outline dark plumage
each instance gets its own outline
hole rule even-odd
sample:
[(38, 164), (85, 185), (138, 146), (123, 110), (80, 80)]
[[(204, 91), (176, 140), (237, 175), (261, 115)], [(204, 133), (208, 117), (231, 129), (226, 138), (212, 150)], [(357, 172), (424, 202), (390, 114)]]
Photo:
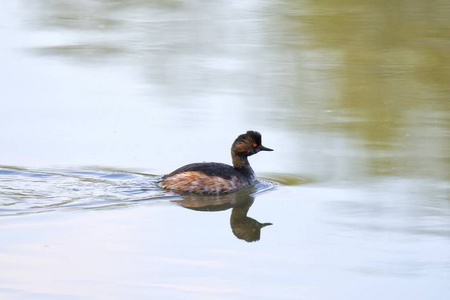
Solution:
[(181, 193), (192, 193), (212, 195), (225, 194), (229, 193), (250, 185), (256, 181), (255, 175), (248, 161), (247, 157), (262, 151), (274, 151), (261, 145), (261, 135), (255, 131), (247, 131), (246, 133), (238, 136), (232, 145), (231, 152), (233, 167), (222, 163), (209, 162), (211, 163), (197, 163), (189, 164), (177, 169), (169, 174), (162, 177), (160, 186), (165, 189)]
[(179, 173), (190, 171), (196, 171), (201, 172), (209, 176), (218, 176), (227, 179), (231, 179), (231, 176), (237, 172), (234, 168), (228, 165), (222, 163), (208, 162), (209, 163), (203, 162), (205, 163), (194, 163), (186, 165), (175, 170), (169, 174), (162, 177), (162, 179), (172, 176)]

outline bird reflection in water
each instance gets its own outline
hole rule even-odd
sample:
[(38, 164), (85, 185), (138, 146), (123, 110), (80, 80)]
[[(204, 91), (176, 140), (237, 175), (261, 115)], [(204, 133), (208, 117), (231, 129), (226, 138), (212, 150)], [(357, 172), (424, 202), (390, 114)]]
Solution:
[(232, 208), (230, 220), (230, 224), (233, 234), (238, 238), (248, 242), (252, 242), (260, 240), (261, 230), (264, 226), (272, 225), (272, 223), (261, 223), (247, 216), (247, 214), (254, 201), (254, 195), (250, 193), (248, 188), (234, 193), (226, 195), (213, 196), (191, 195), (182, 195), (180, 200), (174, 200), (175, 203), (186, 208), (198, 211), (206, 211), (210, 212), (226, 210)]

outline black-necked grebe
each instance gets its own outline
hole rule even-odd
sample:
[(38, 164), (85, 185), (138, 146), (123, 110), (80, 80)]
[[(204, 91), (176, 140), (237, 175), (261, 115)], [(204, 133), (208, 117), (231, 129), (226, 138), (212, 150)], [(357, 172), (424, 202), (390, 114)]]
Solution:
[(261, 134), (255, 131), (247, 131), (246, 133), (238, 136), (232, 145), (231, 152), (233, 166), (220, 163), (195, 163), (186, 165), (163, 177), (159, 185), (164, 189), (180, 193), (191, 193), (207, 195), (214, 195), (227, 194), (255, 183), (256, 179), (255, 174), (248, 161), (247, 157), (262, 151), (274, 151), (261, 145)]

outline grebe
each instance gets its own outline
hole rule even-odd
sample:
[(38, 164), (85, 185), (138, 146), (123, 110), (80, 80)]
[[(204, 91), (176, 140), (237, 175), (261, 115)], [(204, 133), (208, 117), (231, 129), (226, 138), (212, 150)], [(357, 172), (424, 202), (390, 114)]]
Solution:
[(216, 195), (227, 194), (256, 183), (256, 176), (248, 161), (247, 157), (262, 151), (273, 151), (272, 149), (265, 147), (261, 144), (261, 134), (255, 131), (247, 131), (246, 133), (238, 136), (231, 147), (232, 166), (221, 163), (210, 162), (208, 163), (195, 163), (186, 165), (177, 169), (169, 174), (163, 176), (159, 184), (161, 188), (183, 194), (190, 193), (208, 195)]

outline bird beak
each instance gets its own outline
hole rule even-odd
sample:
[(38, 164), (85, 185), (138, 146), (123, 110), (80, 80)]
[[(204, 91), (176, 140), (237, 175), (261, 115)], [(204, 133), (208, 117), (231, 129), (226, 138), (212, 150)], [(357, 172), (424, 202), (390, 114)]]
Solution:
[(262, 146), (264, 145), (260, 145), (259, 150), (262, 151), (273, 151), (275, 150)]

